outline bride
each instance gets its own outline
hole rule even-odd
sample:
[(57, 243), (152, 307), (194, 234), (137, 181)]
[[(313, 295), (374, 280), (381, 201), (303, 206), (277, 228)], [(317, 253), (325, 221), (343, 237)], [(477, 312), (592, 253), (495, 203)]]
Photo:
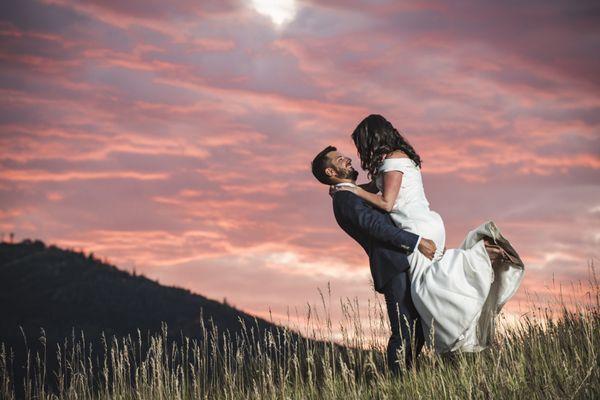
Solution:
[[(438, 354), (453, 351), (479, 351), (490, 345), (494, 332), (494, 318), (517, 289), (523, 277), (524, 266), (519, 256), (492, 221), (488, 221), (469, 233), (459, 249), (444, 250), (446, 241), (444, 224), (441, 216), (430, 208), (424, 191), (420, 169), (421, 159), (415, 150), (383, 115), (369, 115), (357, 126), (352, 135), (364, 170), (368, 172), (371, 182), (363, 185), (332, 187), (331, 191), (350, 190), (374, 206), (388, 212), (397, 226), (434, 241), (437, 249), (432, 261), (417, 249), (409, 255), (412, 299), (421, 318), (425, 337)], [(503, 253), (502, 261), (492, 264), (486, 251), (485, 243), (498, 245)]]

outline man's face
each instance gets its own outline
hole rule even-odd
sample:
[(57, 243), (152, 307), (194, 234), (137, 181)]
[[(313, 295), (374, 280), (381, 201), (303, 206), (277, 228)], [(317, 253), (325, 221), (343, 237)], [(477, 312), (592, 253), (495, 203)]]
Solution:
[(348, 157), (345, 156), (338, 151), (334, 151), (327, 154), (331, 165), (326, 172), (327, 173), (334, 178), (343, 179), (351, 179), (352, 181), (356, 180), (358, 176), (358, 172), (351, 166), (352, 160)]

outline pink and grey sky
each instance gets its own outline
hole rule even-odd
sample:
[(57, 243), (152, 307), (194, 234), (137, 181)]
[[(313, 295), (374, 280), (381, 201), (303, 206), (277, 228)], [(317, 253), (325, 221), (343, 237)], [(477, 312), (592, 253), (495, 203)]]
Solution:
[(487, 219), (493, 219), (522, 255), (528, 270), (521, 289), (505, 310), (517, 314), (530, 293), (552, 293), (552, 280), (566, 284), (588, 279), (588, 263), (598, 259), (600, 231), (600, 5), (590, 1), (471, 2), (417, 1), (332, 1), (280, 2), (231, 0), (121, 1), (20, 0), (0, 3), (0, 230), (16, 233), (16, 238), (39, 238), (49, 243), (91, 251), (126, 269), (230, 303), (253, 314), (285, 320), (286, 311), (320, 301), (317, 289), (331, 284), (333, 298), (356, 297), (362, 302), (373, 297), (366, 255), (334, 222), (328, 190), (313, 179), (308, 165), (316, 153), (331, 143), (359, 163), (349, 135), (361, 119), (372, 112), (386, 116), (412, 143), (422, 157), (424, 182), (429, 201), (445, 220), (449, 247), (458, 246), (468, 231)]

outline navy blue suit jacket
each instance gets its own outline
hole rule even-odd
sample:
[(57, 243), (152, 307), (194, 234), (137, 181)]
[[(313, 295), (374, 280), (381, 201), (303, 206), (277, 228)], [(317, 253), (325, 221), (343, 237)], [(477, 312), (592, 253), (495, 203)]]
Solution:
[(355, 194), (349, 191), (340, 191), (333, 194), (333, 208), (336, 220), (341, 228), (361, 245), (369, 257), (370, 267), (375, 289), (378, 293), (383, 293), (383, 289), (387, 282), (398, 273), (405, 272), (410, 268), (407, 255), (413, 252), (417, 243), (419, 236), (399, 228), (394, 224), (389, 214), (374, 208)]

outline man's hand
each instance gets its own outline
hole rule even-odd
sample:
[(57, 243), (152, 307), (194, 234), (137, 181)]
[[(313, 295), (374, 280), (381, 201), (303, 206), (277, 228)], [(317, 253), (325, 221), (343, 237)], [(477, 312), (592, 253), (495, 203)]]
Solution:
[(419, 243), (418, 250), (423, 254), (429, 259), (433, 259), (434, 256), (436, 251), (436, 247), (435, 243), (431, 240), (422, 237)]

